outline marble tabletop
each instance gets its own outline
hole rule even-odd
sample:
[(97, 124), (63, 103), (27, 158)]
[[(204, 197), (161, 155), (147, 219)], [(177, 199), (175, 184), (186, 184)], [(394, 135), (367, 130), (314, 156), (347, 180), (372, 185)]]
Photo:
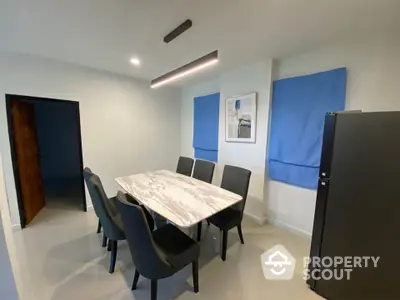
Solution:
[(190, 227), (220, 211), (242, 200), (242, 197), (238, 195), (221, 188), (181, 174), (165, 170), (158, 170), (160, 171), (149, 172), (116, 178), (117, 183), (128, 193), (134, 197), (144, 205), (177, 225), (183, 227)]

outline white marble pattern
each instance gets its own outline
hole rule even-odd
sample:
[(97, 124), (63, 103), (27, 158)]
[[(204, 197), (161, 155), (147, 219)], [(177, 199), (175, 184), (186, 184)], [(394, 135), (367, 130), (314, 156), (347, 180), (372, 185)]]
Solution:
[(242, 200), (242, 197), (238, 195), (221, 188), (181, 174), (165, 170), (142, 173), (129, 176), (116, 178), (117, 183), (128, 193), (134, 197), (144, 205), (177, 225), (183, 227), (190, 227), (218, 212)]

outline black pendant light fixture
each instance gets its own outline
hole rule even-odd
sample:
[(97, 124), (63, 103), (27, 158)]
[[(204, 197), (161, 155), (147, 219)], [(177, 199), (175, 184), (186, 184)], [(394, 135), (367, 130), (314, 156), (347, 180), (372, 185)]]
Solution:
[(188, 19), (186, 20), (172, 31), (164, 37), (164, 42), (167, 43), (171, 42), (172, 41), (189, 29), (191, 28), (193, 23), (192, 22), (190, 19)]
[(163, 75), (151, 81), (151, 88), (156, 88), (163, 85), (188, 75), (192, 73), (196, 72), (213, 65), (218, 62), (218, 49), (212, 52), (185, 65)]

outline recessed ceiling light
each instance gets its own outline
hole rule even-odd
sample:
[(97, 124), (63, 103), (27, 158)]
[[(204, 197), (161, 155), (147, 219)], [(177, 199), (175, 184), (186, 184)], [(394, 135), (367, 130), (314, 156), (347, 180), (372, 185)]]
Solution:
[(140, 60), (137, 58), (131, 58), (130, 61), (133, 65), (138, 66), (140, 65)]

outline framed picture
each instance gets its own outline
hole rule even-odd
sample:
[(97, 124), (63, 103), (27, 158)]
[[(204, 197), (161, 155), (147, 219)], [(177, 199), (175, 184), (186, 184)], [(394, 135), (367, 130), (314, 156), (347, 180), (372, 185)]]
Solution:
[(256, 139), (256, 125), (257, 109), (256, 105), (257, 99), (257, 93), (250, 93), (244, 95), (236, 96), (227, 98), (225, 105), (225, 117), (226, 121), (225, 128), (225, 140), (228, 142), (234, 142), (255, 143)]

